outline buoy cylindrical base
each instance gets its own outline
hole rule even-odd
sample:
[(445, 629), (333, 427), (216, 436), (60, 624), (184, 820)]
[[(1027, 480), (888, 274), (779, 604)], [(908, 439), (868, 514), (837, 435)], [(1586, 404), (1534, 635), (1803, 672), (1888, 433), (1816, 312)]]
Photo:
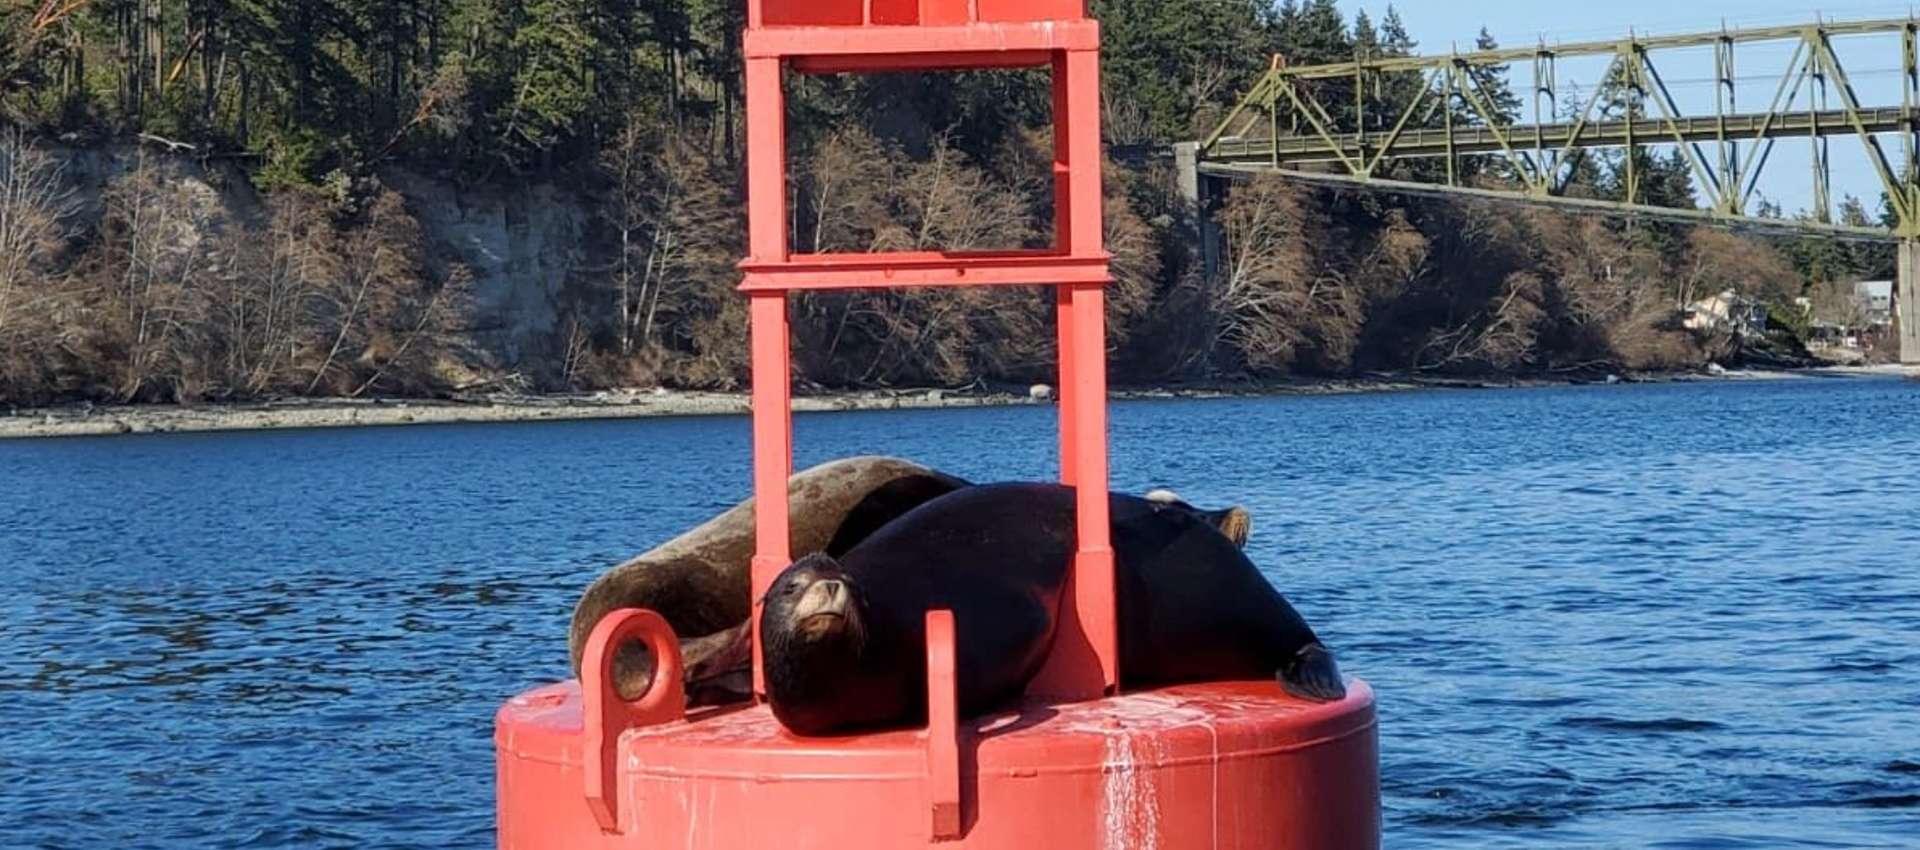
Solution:
[(717, 709), (666, 725), (628, 730), (617, 743), (616, 829), (603, 831), (581, 793), (585, 760), (580, 691), (571, 683), (539, 689), (512, 700), (497, 716), (499, 846), (505, 850), (700, 848), (707, 850), (897, 850), (914, 847), (991, 848), (1155, 848), (1245, 848), (1249, 850), (1370, 850), (1380, 843), (1378, 756), (1372, 691), (1357, 680), (1344, 701), (1318, 705), (1288, 698), (1272, 683), (1217, 683), (1177, 687), (1061, 706), (1037, 702), (963, 723), (960, 734), (960, 835), (952, 840), (936, 839), (926, 731), (908, 730), (833, 739), (800, 739), (784, 732), (764, 706)]

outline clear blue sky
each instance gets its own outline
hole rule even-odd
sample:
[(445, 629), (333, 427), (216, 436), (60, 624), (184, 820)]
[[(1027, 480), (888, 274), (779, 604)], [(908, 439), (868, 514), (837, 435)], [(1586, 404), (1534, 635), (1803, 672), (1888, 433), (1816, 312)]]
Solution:
[[(1735, 28), (1811, 22), (1817, 14), (1836, 20), (1906, 17), (1917, 4), (1850, 0), (1654, 0), (1397, 0), (1394, 4), (1423, 53), (1445, 53), (1456, 45), (1468, 50), (1483, 25), (1505, 46), (1599, 40), (1625, 36), (1628, 32), (1673, 33), (1716, 29), (1723, 24)], [(1898, 38), (1884, 41), (1867, 40), (1840, 44), (1841, 56), (1867, 105), (1898, 104)], [(1782, 142), (1765, 170), (1760, 192), (1789, 210), (1805, 209), (1812, 200), (1811, 160), (1806, 142)], [(1684, 109), (1709, 108), (1713, 97), (1711, 52), (1697, 51), (1655, 56), (1655, 62), (1669, 80)], [(1760, 112), (1771, 98), (1792, 49), (1753, 47), (1740, 57), (1741, 106)], [(1838, 136), (1831, 141), (1834, 195), (1855, 194), (1873, 208), (1881, 189), (1857, 139)], [(1388, 0), (1337, 0), (1349, 17), (1363, 8), (1378, 21), (1386, 11)], [(1591, 85), (1604, 69), (1598, 65), (1561, 68), (1561, 81)], [(1525, 91), (1527, 69), (1515, 68), (1516, 90)], [(1889, 154), (1897, 157), (1898, 144), (1889, 138)]]

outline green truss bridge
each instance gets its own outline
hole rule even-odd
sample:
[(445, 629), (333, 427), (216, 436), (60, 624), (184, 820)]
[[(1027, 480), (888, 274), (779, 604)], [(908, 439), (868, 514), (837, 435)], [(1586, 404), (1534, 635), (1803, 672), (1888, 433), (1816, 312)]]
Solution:
[[(1486, 198), (1582, 211), (1757, 230), (1898, 243), (1902, 361), (1920, 364), (1920, 19), (1911, 18), (1705, 32), (1418, 57), (1367, 55), (1333, 65), (1293, 66), (1279, 56), (1210, 137), (1175, 151), (1196, 201), (1212, 182), (1273, 173), (1312, 184), (1406, 194)], [(1632, 152), (1656, 146), (1682, 151), (1706, 205), (1681, 210), (1648, 204), (1639, 155), (1623, 156), (1623, 201), (1580, 196), (1570, 186), (1581, 152), (1597, 148)], [(1831, 141), (1855, 139), (1885, 191), (1893, 225), (1883, 228), (1831, 221)], [(1813, 170), (1812, 218), (1793, 220), (1755, 216), (1759, 181), (1782, 143), (1807, 146)], [(1661, 67), (1692, 62), (1711, 52), (1712, 78), (1686, 82), (1714, 86), (1713, 99), (1680, 99)], [(1766, 58), (1765, 86), (1773, 96), (1757, 109), (1741, 100), (1755, 79), (1740, 75), (1742, 59), (1759, 53)], [(1898, 85), (1876, 85), (1864, 100), (1847, 65), (1898, 68)], [(1562, 66), (1584, 64), (1605, 70), (1582, 88), (1561, 84)], [(1467, 162), (1497, 162), (1501, 180), (1470, 179)], [(1491, 70), (1510, 74), (1507, 109)], [(1515, 94), (1523, 110), (1531, 106), (1532, 121), (1511, 118)]]

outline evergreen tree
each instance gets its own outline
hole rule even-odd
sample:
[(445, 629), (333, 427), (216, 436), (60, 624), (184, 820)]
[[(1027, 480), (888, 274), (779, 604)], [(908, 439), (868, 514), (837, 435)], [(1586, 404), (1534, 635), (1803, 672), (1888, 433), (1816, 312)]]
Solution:
[(598, 57), (598, 43), (593, 39), (586, 0), (530, 0), (523, 5), (525, 19), (508, 42), (518, 64), (512, 80), (513, 92), (499, 121), (502, 141), (531, 161), (550, 164), (550, 156), (575, 140), (597, 103), (589, 81), (593, 61)]
[(1367, 58), (1380, 55), (1381, 41), (1380, 34), (1364, 8), (1357, 12), (1352, 29), (1352, 38), (1358, 55)]
[[(1456, 121), (1471, 126), (1485, 126), (1510, 127), (1518, 121), (1521, 102), (1512, 90), (1509, 78), (1510, 70), (1507, 65), (1471, 64), (1467, 66), (1467, 90), (1459, 95), (1454, 105), (1457, 112)], [(1514, 182), (1522, 177), (1517, 167), (1502, 154), (1465, 157), (1460, 171), (1466, 175), (1489, 174), (1505, 181)], [(1492, 51), (1500, 48), (1497, 41), (1484, 26), (1480, 31), (1475, 43), (1476, 51)]]
[[(1203, 125), (1223, 111), (1251, 84), (1261, 68), (1246, 59), (1260, 54), (1263, 4), (1255, 0), (1095, 0), (1090, 7), (1103, 26), (1103, 81), (1108, 92), (1125, 95), (1109, 98), (1109, 131), (1125, 142), (1167, 142), (1188, 139), (1212, 127)], [(990, 111), (996, 105), (991, 102), (982, 104)]]
[(1380, 32), (1380, 40), (1384, 54), (1390, 56), (1413, 56), (1417, 51), (1418, 44), (1406, 30), (1404, 23), (1395, 6), (1389, 4)]
[[(1858, 278), (1864, 280), (1891, 280), (1896, 274), (1897, 257), (1891, 245), (1875, 242), (1848, 242), (1843, 245), (1848, 254), (1848, 265)], [(1844, 197), (1839, 205), (1839, 223), (1850, 227), (1894, 226), (1876, 221), (1869, 213), (1860, 199), (1850, 194)]]
[(1294, 65), (1310, 65), (1349, 61), (1354, 56), (1354, 41), (1334, 0), (1306, 0), (1304, 7), (1289, 0), (1282, 5), (1277, 27), (1270, 36), (1272, 48)]
[[(1507, 64), (1487, 65), (1471, 65), (1471, 72), (1478, 94), (1492, 111), (1494, 123), (1504, 127), (1518, 122), (1522, 101), (1513, 91), (1510, 81), (1510, 68)], [(1484, 26), (1480, 31), (1475, 43), (1476, 51), (1497, 51), (1500, 45)]]

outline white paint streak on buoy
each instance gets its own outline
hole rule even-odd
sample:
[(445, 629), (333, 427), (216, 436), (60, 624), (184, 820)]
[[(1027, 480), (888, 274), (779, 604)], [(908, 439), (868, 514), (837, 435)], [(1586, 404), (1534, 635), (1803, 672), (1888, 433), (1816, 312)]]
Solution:
[(1117, 697), (1101, 708), (1104, 721), (1099, 731), (1104, 737), (1103, 795), (1104, 815), (1104, 846), (1110, 850), (1157, 850), (1160, 831), (1160, 795), (1157, 783), (1158, 771), (1168, 759), (1166, 733), (1169, 728), (1205, 721), (1205, 713), (1192, 710), (1178, 700), (1154, 695)]
[(1209, 800), (1212, 835), (1211, 845), (1215, 850), (1219, 849), (1220, 779), (1219, 775), (1220, 763), (1220, 754), (1218, 729), (1214, 722), (1209, 720), (1203, 723), (1209, 734), (1211, 745), (1211, 783)]
[(1103, 844), (1109, 850), (1157, 850), (1159, 832), (1158, 815), (1159, 803), (1155, 768), (1159, 760), (1154, 757), (1159, 744), (1151, 738), (1144, 741), (1122, 727), (1111, 732), (1105, 741), (1104, 792), (1105, 823)]
[[(704, 812), (699, 810), (700, 806), (699, 790), (692, 783), (677, 783), (677, 798), (680, 803), (683, 821), (690, 824), (700, 823)], [(683, 850), (695, 850), (695, 841), (700, 829), (688, 829)]]
[(1158, 850), (1160, 793), (1157, 784), (1158, 771), (1170, 758), (1167, 734), (1175, 728), (1197, 725), (1205, 726), (1212, 737), (1215, 765), (1214, 810), (1216, 844), (1218, 839), (1218, 734), (1211, 714), (1176, 696), (1152, 693), (1124, 695), (1102, 701), (1096, 710), (1063, 719), (1059, 729), (1069, 734), (1100, 735), (1103, 741), (1101, 846), (1106, 850)]

